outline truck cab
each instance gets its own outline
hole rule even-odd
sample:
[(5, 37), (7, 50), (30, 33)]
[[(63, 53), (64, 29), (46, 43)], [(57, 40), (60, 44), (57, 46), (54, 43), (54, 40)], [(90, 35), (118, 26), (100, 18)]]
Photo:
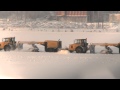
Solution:
[(0, 42), (0, 50), (4, 49), (6, 51), (10, 51), (8, 50), (15, 49), (16, 48), (16, 44), (15, 37), (5, 37), (7, 38), (2, 38), (2, 42)]
[(77, 53), (86, 53), (87, 49), (88, 51), (87, 45), (88, 47), (87, 39), (75, 39), (73, 44), (71, 44), (69, 45), (69, 49), (67, 49), (71, 52), (77, 51), (75, 52)]

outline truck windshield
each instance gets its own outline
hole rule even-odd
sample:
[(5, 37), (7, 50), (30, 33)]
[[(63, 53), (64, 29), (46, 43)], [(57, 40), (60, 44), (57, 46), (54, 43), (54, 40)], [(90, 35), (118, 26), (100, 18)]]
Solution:
[(76, 43), (81, 43), (81, 40), (77, 39), (73, 42)]
[(6, 38), (3, 38), (2, 41), (4, 42), (8, 42), (10, 40)]

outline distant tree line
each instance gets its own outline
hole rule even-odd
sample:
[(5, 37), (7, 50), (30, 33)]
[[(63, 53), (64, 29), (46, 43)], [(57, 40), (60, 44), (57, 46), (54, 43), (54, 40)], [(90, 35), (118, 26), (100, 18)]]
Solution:
[[(52, 19), (56, 17), (50, 17), (51, 16), (55, 16), (55, 15), (54, 11), (0, 11), (0, 18), (4, 18), (14, 20), (12, 19), (17, 20), (23, 20), (24, 18), (24, 20), (28, 19), (32, 19), (43, 18), (49, 17), (49, 19), (53, 20)], [(104, 21), (108, 21), (109, 17), (107, 16), (111, 13), (120, 13), (120, 11), (88, 11), (88, 21), (90, 22), (94, 22), (95, 20), (95, 22), (99, 21), (100, 22)]]
[(51, 12), (49, 11), (0, 11), (0, 18), (7, 18), (11, 16), (14, 16), (14, 18), (19, 19), (24, 19), (22, 18), (28, 19), (26, 18), (34, 19), (43, 17), (43, 18), (51, 15)]

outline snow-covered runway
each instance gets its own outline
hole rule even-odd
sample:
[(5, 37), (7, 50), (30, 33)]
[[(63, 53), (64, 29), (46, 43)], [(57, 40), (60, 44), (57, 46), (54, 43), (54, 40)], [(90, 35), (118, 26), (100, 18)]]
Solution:
[[(120, 65), (120, 55), (118, 54), (89, 54), (89, 52), (86, 54), (82, 54), (70, 53), (67, 51), (60, 51), (56, 53), (50, 53), (44, 52), (44, 47), (40, 45), (38, 45), (38, 46), (42, 52), (24, 52), (12, 51), (8, 52), (0, 51), (0, 78), (7, 78), (34, 79), (34, 78), (41, 79), (52, 79), (56, 78), (71, 79), (96, 78), (106, 78), (115, 79), (120, 78), (120, 69), (119, 71)], [(82, 38), (86, 38), (88, 39), (88, 43), (94, 42), (95, 43), (99, 42), (100, 43), (116, 43), (120, 42), (120, 33), (90, 33), (92, 32), (87, 33), (83, 32), (84, 33), (70, 32), (58, 32), (60, 33), (54, 32), (34, 32), (20, 31), (22, 32), (16, 31), (18, 32), (10, 31), (1, 31), (0, 34), (0, 38), (15, 36), (16, 37), (16, 41), (36, 41), (53, 40), (58, 40), (58, 39), (62, 40), (62, 46), (65, 47), (72, 43), (74, 39)], [(97, 46), (96, 48), (96, 52), (98, 52), (104, 48), (104, 47)], [(114, 53), (118, 53), (118, 48), (114, 47), (110, 47), (112, 48)], [(26, 49), (30, 47), (29, 45), (25, 45), (23, 49)]]
[[(120, 55), (118, 54), (111, 55), (103, 54), (77, 54), (75, 53), (73, 54), (66, 52), (51, 53), (41, 52), (37, 53), (33, 52), (0, 52), (0, 75), (2, 75), (13, 78), (21, 78), (25, 79), (28, 78), (28, 79), (35, 78), (39, 79), (40, 78), (62, 78), (77, 78), (75, 79), (84, 78), (119, 78), (120, 74), (116, 70), (118, 69), (119, 72), (120, 60), (119, 61)], [(118, 76), (115, 75), (117, 74)]]

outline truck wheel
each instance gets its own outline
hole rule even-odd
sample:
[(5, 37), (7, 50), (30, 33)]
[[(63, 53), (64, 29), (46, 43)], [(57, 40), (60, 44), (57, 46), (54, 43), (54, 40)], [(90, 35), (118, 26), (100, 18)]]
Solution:
[(86, 51), (82, 52), (84, 53), (88, 52)]
[(73, 53), (73, 51), (68, 51), (71, 53)]
[(58, 52), (58, 48), (53, 50), (55, 51), (53, 52)]
[(78, 47), (77, 47), (75, 51), (77, 52), (75, 53), (83, 53), (83, 52), (82, 48)]
[(54, 52), (54, 49), (53, 48), (49, 48), (49, 52)]
[(11, 47), (8, 45), (7, 44), (4, 48), (4, 51), (10, 51)]
[(51, 48), (49, 48), (45, 51), (48, 52), (53, 52), (53, 49)]

